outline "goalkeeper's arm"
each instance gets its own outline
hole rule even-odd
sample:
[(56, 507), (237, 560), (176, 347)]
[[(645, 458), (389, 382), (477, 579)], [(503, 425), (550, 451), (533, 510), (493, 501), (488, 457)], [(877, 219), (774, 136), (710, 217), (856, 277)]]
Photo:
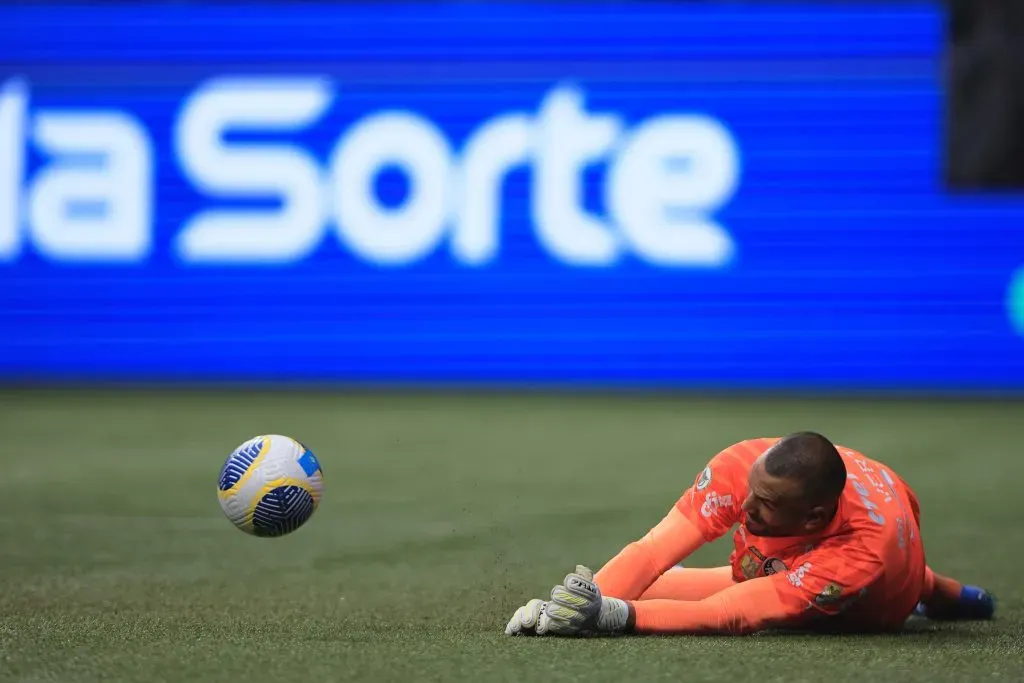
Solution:
[(785, 604), (779, 596), (772, 577), (762, 577), (736, 584), (700, 601), (688, 601), (661, 599), (628, 602), (629, 614), (626, 630), (639, 633), (707, 634), (738, 635), (751, 633), (767, 628), (798, 624), (804, 617)]
[(665, 572), (686, 558), (707, 541), (704, 535), (676, 506), (663, 519), (641, 539), (627, 546), (597, 573), (595, 580), (603, 596), (635, 601)]

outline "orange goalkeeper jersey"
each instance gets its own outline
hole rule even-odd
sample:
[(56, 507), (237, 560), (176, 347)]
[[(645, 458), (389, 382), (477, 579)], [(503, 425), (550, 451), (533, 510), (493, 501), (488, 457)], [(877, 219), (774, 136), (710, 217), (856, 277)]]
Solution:
[(752, 463), (779, 439), (763, 438), (739, 442), (716, 455), (675, 505), (709, 542), (722, 536), (737, 524), (730, 561), (734, 581), (743, 582), (756, 577), (769, 577), (788, 614), (808, 619), (828, 615), (841, 617), (829, 621), (841, 627), (900, 628), (920, 598), (925, 583), (926, 561), (921, 537), (919, 503), (913, 491), (890, 468), (847, 447), (836, 445), (847, 466), (848, 482), (839, 502), (837, 514), (827, 528), (815, 536), (780, 538), (757, 537), (746, 530), (742, 505), (748, 494), (748, 479)]

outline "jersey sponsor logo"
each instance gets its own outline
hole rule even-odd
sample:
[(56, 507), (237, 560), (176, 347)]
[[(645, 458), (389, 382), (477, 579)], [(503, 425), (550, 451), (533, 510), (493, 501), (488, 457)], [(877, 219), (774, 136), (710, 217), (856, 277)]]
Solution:
[(803, 582), (802, 580), (806, 574), (811, 569), (812, 564), (808, 562), (805, 562), (787, 575), (787, 579), (793, 586), (798, 588), (803, 586)]
[(768, 558), (763, 563), (762, 568), (764, 575), (768, 576), (784, 572), (788, 569), (787, 568), (783, 561), (777, 558)]
[(847, 477), (852, 486), (860, 497), (861, 501), (868, 513), (868, 515), (872, 521), (881, 526), (885, 524), (885, 518), (879, 510), (879, 505), (871, 499), (871, 491), (861, 482), (859, 477), (853, 473), (848, 473)]
[(755, 578), (758, 574), (761, 565), (760, 561), (754, 558), (751, 554), (748, 553), (743, 555), (740, 561), (740, 569), (745, 578), (750, 579)]
[(696, 485), (697, 490), (703, 490), (710, 484), (712, 477), (712, 470), (710, 466), (706, 466), (698, 478)]
[(866, 460), (858, 457), (855, 462), (858, 466), (871, 487), (873, 487), (878, 494), (883, 497), (885, 503), (889, 503), (895, 496), (895, 491), (891, 485), (887, 489), (884, 483), (876, 478), (876, 470), (870, 466)]
[(709, 518), (722, 507), (730, 507), (733, 503), (733, 499), (730, 494), (720, 495), (714, 491), (710, 491), (706, 496), (703, 504), (701, 507), (701, 513), (705, 518)]

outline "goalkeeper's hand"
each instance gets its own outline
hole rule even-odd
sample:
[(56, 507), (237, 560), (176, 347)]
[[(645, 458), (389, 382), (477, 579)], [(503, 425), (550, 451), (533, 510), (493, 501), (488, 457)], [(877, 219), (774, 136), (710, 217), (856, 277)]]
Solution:
[(585, 566), (577, 565), (575, 572), (567, 575), (562, 583), (553, 587), (550, 601), (532, 600), (523, 607), (519, 608), (506, 628), (506, 635), (552, 635), (571, 636), (594, 632), (612, 633), (625, 631), (629, 617), (629, 608), (626, 602), (613, 598), (602, 598), (599, 588), (593, 580), (593, 572)]
[(517, 609), (511, 620), (507, 624), (505, 631), (506, 635), (547, 635), (551, 620), (543, 613), (548, 602), (538, 599), (532, 599), (525, 605)]

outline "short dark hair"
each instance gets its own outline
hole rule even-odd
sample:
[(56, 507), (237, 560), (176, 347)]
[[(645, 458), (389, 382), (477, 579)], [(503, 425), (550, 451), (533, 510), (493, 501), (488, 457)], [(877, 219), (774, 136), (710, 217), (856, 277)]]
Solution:
[(840, 496), (846, 484), (847, 474), (845, 463), (833, 443), (821, 434), (808, 431), (804, 431), (791, 434), (781, 439), (765, 455), (765, 469), (769, 476), (790, 479), (800, 482), (808, 499), (815, 503), (835, 500)]

